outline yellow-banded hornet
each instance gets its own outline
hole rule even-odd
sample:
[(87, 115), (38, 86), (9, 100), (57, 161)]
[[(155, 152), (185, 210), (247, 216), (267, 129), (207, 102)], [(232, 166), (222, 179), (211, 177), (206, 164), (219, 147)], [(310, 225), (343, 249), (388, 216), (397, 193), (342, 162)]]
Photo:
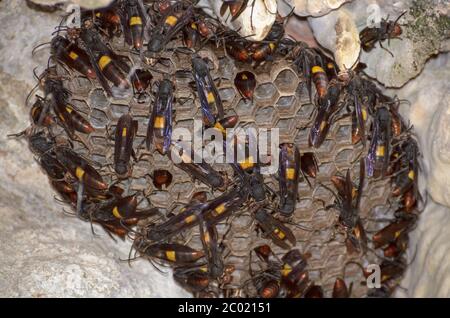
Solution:
[(178, 149), (177, 147), (172, 145), (171, 149), (168, 153), (169, 157), (173, 162), (175, 158), (172, 158), (173, 153), (175, 153), (181, 158), (181, 162), (174, 164), (179, 168), (183, 170), (187, 173), (194, 179), (196, 179), (210, 186), (214, 189), (218, 189), (223, 191), (228, 183), (227, 178), (221, 173), (213, 169), (211, 165), (205, 162), (195, 163), (191, 157), (182, 149)]
[(371, 141), (366, 158), (367, 172), (368, 177), (384, 177), (388, 170), (390, 154), (390, 148), (392, 136), (391, 131), (391, 116), (389, 110), (384, 107), (380, 107), (376, 112), (372, 130)]
[(193, 21), (187, 25), (183, 30), (183, 41), (186, 47), (190, 48), (191, 49), (195, 49), (199, 47), (201, 39), (200, 38), (201, 34), (200, 34), (198, 25), (194, 22)]
[[(253, 283), (259, 296), (263, 298), (273, 298), (277, 297), (290, 298), (298, 298), (304, 296), (306, 292), (310, 289), (312, 283), (309, 279), (308, 271), (306, 270), (308, 254), (301, 254), (298, 249), (293, 249), (286, 253), (281, 259), (277, 258), (268, 245), (257, 246), (253, 251), (262, 260), (267, 267), (255, 275), (250, 267), (251, 280)], [(250, 255), (251, 262), (251, 254)]]
[(188, 246), (183, 245), (174, 243), (158, 243), (148, 245), (142, 244), (138, 249), (142, 254), (147, 256), (151, 258), (155, 258), (171, 263), (180, 264), (178, 265), (187, 264), (191, 264), (196, 262), (204, 256), (204, 252), (194, 249)]
[(231, 40), (225, 43), (227, 53), (236, 60), (242, 62), (250, 63), (252, 59), (251, 53), (247, 47), (239, 41), (235, 41)]
[(266, 199), (266, 193), (269, 189), (265, 184), (261, 173), (259, 164), (256, 163), (252, 165), (251, 169), (242, 169), (247, 164), (243, 163), (231, 163), (232, 168), (233, 168), (241, 182), (241, 185), (248, 193), (254, 200), (257, 203), (262, 204)]
[(336, 208), (339, 212), (338, 224), (343, 227), (346, 235), (346, 242), (348, 251), (351, 252), (356, 249), (365, 252), (367, 248), (367, 237), (359, 215), (360, 203), (365, 180), (365, 169), (364, 160), (360, 159), (360, 174), (358, 187), (356, 188), (351, 179), (350, 173), (350, 169), (348, 169), (345, 178), (341, 176), (337, 175), (332, 176), (331, 180), (338, 193), (336, 195), (329, 187), (324, 187), (332, 192), (335, 197), (335, 200), (334, 204), (326, 208)]
[(318, 65), (315, 65), (311, 67), (312, 80), (316, 88), (317, 95), (319, 99), (320, 100), (324, 98), (327, 92), (328, 84), (328, 77), (325, 71), (322, 67)]
[(281, 270), (282, 286), (285, 292), (287, 298), (297, 298), (303, 296), (309, 289), (312, 283), (309, 279), (309, 275), (306, 269), (307, 264), (307, 260), (310, 256), (309, 252), (308, 254), (303, 254), (297, 249), (292, 249), (283, 256), (281, 260), (282, 264)]
[(141, 0), (130, 0), (123, 3), (123, 12), (122, 23), (124, 31), (125, 40), (128, 45), (132, 45), (139, 52), (143, 46), (143, 35), (145, 26), (147, 21), (146, 17), (146, 13), (143, 4)]
[(77, 214), (80, 215), (82, 210), (83, 194), (86, 192), (91, 195), (95, 196), (103, 193), (108, 189), (108, 185), (104, 181), (101, 175), (92, 167), (88, 161), (69, 148), (64, 146), (57, 146), (54, 150), (56, 158), (59, 162), (70, 174), (78, 183), (77, 190)]
[[(130, 84), (127, 78), (130, 68), (125, 61), (125, 58), (114, 53), (102, 40), (99, 33), (92, 28), (87, 27), (83, 27), (80, 33), (80, 37), (86, 48), (86, 51), (94, 68), (97, 78), (108, 96), (119, 97), (125, 95), (124, 91), (130, 88)], [(108, 80), (114, 84), (114, 90), (108, 85)]]
[(256, 67), (263, 63), (264, 61), (268, 60), (272, 60), (272, 59), (277, 47), (277, 43), (275, 41), (271, 42), (270, 41), (266, 43), (254, 43), (250, 45), (249, 50), (250, 51), (252, 60), (255, 62), (254, 66)]
[(215, 225), (224, 219), (228, 217), (234, 212), (246, 201), (247, 197), (242, 189), (238, 187), (236, 187), (228, 192), (208, 202), (206, 209), (203, 215), (204, 221), (211, 225)]
[(323, 97), (324, 99), (327, 92), (329, 79), (324, 69), (325, 68), (322, 56), (316, 49), (309, 48), (304, 42), (296, 42), (289, 39), (282, 39), (279, 43), (279, 51), (284, 53), (286, 55), (292, 57), (294, 66), (295, 64), (299, 73), (300, 72), (305, 80), (310, 102), (313, 102), (312, 93), (312, 84), (314, 83), (317, 93), (319, 103)]
[(216, 121), (215, 125), (214, 123), (214, 128), (218, 130), (225, 136), (226, 136), (226, 129), (235, 127), (238, 121), (238, 116), (236, 115), (230, 115), (232, 116), (228, 116), (220, 120)]
[(314, 119), (313, 124), (310, 130), (309, 139), (309, 145), (318, 148), (322, 145), (327, 135), (336, 113), (339, 109), (339, 105), (338, 103), (341, 90), (342, 86), (338, 81), (332, 80), (329, 85), (327, 92), (324, 98), (320, 100), (316, 115)]
[(174, 98), (173, 93), (173, 85), (170, 80), (164, 79), (159, 85), (158, 91), (149, 122), (147, 130), (146, 141), (147, 149), (150, 149), (151, 144), (153, 143), (156, 149), (163, 155), (167, 153), (171, 144), (172, 124), (173, 102)]
[(367, 52), (372, 50), (377, 42), (380, 42), (380, 47), (384, 49), (393, 56), (392, 52), (391, 52), (383, 47), (382, 42), (386, 40), (390, 41), (390, 39), (397, 38), (402, 34), (402, 29), (398, 22), (401, 17), (407, 12), (405, 11), (394, 21), (388, 21), (389, 17), (386, 19), (382, 19), (379, 27), (367, 27), (362, 30), (359, 35), (361, 44), (363, 50)]
[(394, 240), (394, 241), (390, 243), (383, 250), (384, 257), (397, 258), (403, 253), (407, 250), (409, 240), (407, 231), (406, 231), (402, 233)]
[(294, 247), (296, 243), (296, 239), (294, 235), (291, 230), (280, 221), (276, 219), (264, 209), (258, 209), (254, 215), (255, 219), (265, 235), (272, 240), (275, 244), (284, 249), (290, 249), (288, 242)]
[(93, 23), (99, 27), (100, 29), (105, 31), (110, 38), (120, 35), (122, 30), (121, 15), (119, 14), (120, 10), (114, 7), (100, 10), (93, 11), (86, 11), (82, 12), (82, 21), (85, 21), (87, 19), (92, 19), (93, 14)]
[(131, 173), (130, 169), (130, 158), (134, 153), (133, 146), (133, 142), (138, 130), (138, 122), (129, 114), (123, 114), (119, 119), (115, 130), (114, 153), (114, 168), (119, 178), (125, 178)]
[(412, 189), (415, 195), (419, 195), (417, 178), (419, 167), (418, 156), (419, 158), (419, 152), (417, 143), (411, 136), (407, 140), (402, 143), (401, 148), (400, 157), (398, 158), (399, 162), (399, 166), (398, 170), (393, 178), (393, 187), (392, 194), (395, 196), (399, 196), (403, 195), (410, 189)]
[(156, 242), (171, 238), (175, 235), (195, 226), (199, 224), (201, 214), (205, 211), (209, 204), (196, 202), (192, 202), (182, 209), (181, 212), (174, 216), (170, 217), (167, 221), (152, 227), (147, 231), (147, 235), (146, 237), (148, 240)]
[(147, 45), (147, 50), (144, 54), (144, 61), (148, 64), (152, 65), (155, 64), (161, 53), (165, 48), (166, 44), (181, 30), (193, 19), (193, 9), (190, 5), (186, 10), (181, 10), (177, 11), (178, 7), (183, 6), (180, 2), (179, 4), (170, 6), (159, 22), (149, 35), (149, 41)]
[(216, 120), (223, 119), (224, 113), (223, 105), (218, 91), (209, 71), (208, 65), (200, 56), (194, 56), (192, 59), (192, 71), (194, 78), (203, 116), (203, 121), (206, 126), (214, 126)]
[(296, 146), (292, 144), (282, 144), (281, 147), (279, 157), (279, 169), (278, 174), (280, 193), (280, 198), (279, 211), (284, 215), (291, 215), (294, 211), (298, 196), (298, 186), (301, 170), (301, 163), (300, 154)]
[(59, 61), (63, 63), (72, 69), (77, 71), (85, 76), (90, 79), (95, 79), (96, 75), (95, 71), (90, 61), (88, 54), (74, 43), (70, 41), (62, 36), (56, 35), (51, 41), (51, 54)]
[(395, 242), (401, 235), (411, 230), (416, 220), (415, 218), (405, 219), (396, 221), (391, 223), (374, 234), (372, 238), (374, 247), (375, 249), (386, 246), (387, 244)]
[(49, 106), (46, 105), (47, 101), (41, 97), (37, 95), (36, 96), (36, 100), (34, 104), (32, 106), (30, 110), (30, 116), (32, 120), (34, 125), (39, 126), (47, 127), (52, 126), (55, 122), (53, 118), (49, 113), (44, 110), (48, 110)]
[(214, 279), (222, 276), (224, 272), (224, 265), (221, 250), (218, 243), (218, 235), (217, 230), (215, 225), (207, 222), (203, 225), (201, 221), (200, 226), (200, 236), (205, 253), (205, 257), (207, 260), (207, 266), (209, 277)]
[(73, 136), (75, 131), (88, 134), (94, 131), (94, 129), (90, 123), (79, 113), (74, 108), (69, 102), (69, 99), (71, 94), (63, 85), (62, 81), (60, 79), (52, 78), (49, 74), (44, 81), (44, 89), (45, 97), (43, 105), (44, 105), (40, 116), (45, 116), (46, 112), (46, 105), (54, 111), (59, 121), (66, 130), (70, 136)]
[(188, 290), (192, 292), (200, 292), (208, 288), (210, 283), (210, 279), (208, 274), (208, 270), (206, 266), (194, 267), (178, 267), (174, 269), (173, 276), (175, 281)]

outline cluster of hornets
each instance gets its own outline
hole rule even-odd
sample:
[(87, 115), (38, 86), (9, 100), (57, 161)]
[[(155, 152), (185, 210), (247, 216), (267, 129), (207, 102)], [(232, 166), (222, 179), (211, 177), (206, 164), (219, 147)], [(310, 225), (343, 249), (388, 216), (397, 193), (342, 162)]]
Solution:
[[(119, 0), (106, 9), (81, 12), (81, 25), (73, 28), (60, 23), (50, 43), (51, 55), (46, 69), (37, 79), (44, 96), (36, 95), (30, 110), (32, 125), (20, 134), (27, 137), (31, 149), (61, 200), (72, 207), (77, 217), (103, 227), (111, 237), (130, 238), (135, 257), (146, 257), (160, 271), (164, 265), (172, 267), (174, 280), (198, 297), (356, 297), (351, 288), (367, 284), (364, 279), (373, 274), (361, 258), (370, 254), (379, 266), (381, 287), (364, 289), (369, 297), (390, 296), (397, 287), (407, 265), (408, 233), (414, 228), (422, 201), (418, 190), (419, 150), (411, 129), (397, 112), (402, 100), (386, 96), (360, 72), (364, 65), (360, 64), (341, 71), (326, 52), (285, 37), (283, 19), (278, 17), (267, 37), (261, 42), (251, 42), (223, 26), (189, 1), (171, 1)], [(206, 162), (196, 163), (179, 148), (179, 144), (171, 138), (176, 104), (182, 105), (186, 100), (176, 98), (177, 79), (173, 73), (163, 70), (169, 60), (160, 58), (165, 53), (177, 54), (191, 61), (182, 75), (188, 78), (193, 95), (184, 99), (196, 100), (205, 128), (213, 128), (224, 135), (239, 123), (238, 114), (226, 115), (219, 89), (220, 82), (211, 75), (211, 70), (221, 71), (213, 54), (204, 54), (208, 46), (247, 70), (235, 73), (233, 84), (245, 102), (252, 103), (257, 82), (256, 75), (263, 68), (279, 60), (287, 61), (304, 85), (303, 94), (313, 108), (308, 124), (301, 129), (307, 131), (308, 151), (300, 150), (296, 143), (282, 143), (279, 148), (279, 168), (274, 177), (279, 187), (268, 186), (261, 172), (261, 164), (249, 156), (243, 160), (224, 164), (230, 169), (225, 172)], [(313, 200), (328, 214), (337, 213), (332, 225), (333, 235), (324, 244), (330, 244), (339, 237), (343, 238), (344, 253), (357, 257), (345, 263), (343, 271), (335, 274), (331, 288), (320, 286), (310, 274), (311, 252), (300, 248), (295, 228), (311, 232), (318, 231), (295, 223), (294, 216), (303, 212), (299, 205), (299, 184), (304, 182), (308, 188), (322, 189), (331, 200), (328, 205), (321, 199)], [(73, 74), (85, 78), (87, 83), (101, 88), (110, 100), (132, 100), (129, 105), (143, 105), (148, 111), (144, 138), (138, 143), (138, 122), (132, 115), (133, 106), (115, 122), (114, 133), (104, 132), (113, 146), (112, 162), (101, 165), (91, 158), (87, 137), (96, 131), (88, 116), (71, 102), (72, 94), (65, 84)], [(132, 178), (133, 164), (157, 153), (171, 160), (174, 153), (183, 159), (173, 165), (210, 190), (194, 192), (188, 203), (180, 208), (164, 212), (156, 206), (139, 207), (153, 192), (166, 190), (174, 178), (169, 170), (153, 170), (151, 191), (133, 192), (126, 185)], [(347, 119), (351, 122), (351, 144), (361, 150), (349, 168), (326, 176), (329, 183), (316, 181), (321, 164), (315, 153), (320, 150), (336, 122)], [(382, 181), (389, 187), (388, 204), (393, 216), (374, 220), (378, 228), (370, 236), (360, 212), (363, 191), (369, 183)], [(258, 244), (244, 246), (247, 260), (239, 265), (230, 259), (225, 241), (234, 220), (244, 213), (251, 218), (247, 235), (256, 237)], [(363, 49), (370, 50), (374, 44), (400, 35), (402, 30), (396, 21), (383, 20), (380, 28), (367, 28), (360, 33)], [(239, 16), (249, 1), (223, 1), (221, 14), (231, 20)], [(345, 276), (345, 267), (353, 264), (361, 274), (360, 279)], [(197, 244), (184, 233), (194, 230), (197, 234)], [(75, 150), (74, 142), (82, 146)]]

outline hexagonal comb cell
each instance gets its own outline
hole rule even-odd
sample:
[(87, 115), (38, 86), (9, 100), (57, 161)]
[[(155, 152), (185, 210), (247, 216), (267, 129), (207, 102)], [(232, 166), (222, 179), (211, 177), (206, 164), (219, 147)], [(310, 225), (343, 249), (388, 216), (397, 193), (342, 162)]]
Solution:
[(107, 106), (108, 108), (109, 103), (108, 99), (107, 99), (105, 94), (102, 89), (96, 89), (92, 91), (89, 100), (89, 104), (94, 108), (105, 109)]
[(297, 87), (297, 84), (298, 80), (296, 74), (290, 69), (285, 69), (279, 73), (274, 82), (279, 91), (289, 93), (294, 93)]
[(264, 108), (260, 108), (256, 111), (255, 118), (256, 122), (259, 123), (263, 124), (266, 123), (271, 123), (273, 119), (273, 116), (275, 111), (274, 107), (266, 107)]
[(104, 128), (109, 122), (109, 120), (105, 112), (101, 111), (102, 110), (93, 109), (91, 113), (90, 120), (91, 123), (94, 128)]
[(127, 114), (129, 111), (129, 107), (128, 105), (116, 104), (111, 104), (110, 107), (112, 115), (116, 118), (118, 118), (125, 114)]
[(220, 89), (219, 92), (220, 96), (223, 101), (231, 101), (234, 99), (235, 95), (236, 94), (234, 89), (232, 88), (222, 88), (224, 89)]
[(277, 97), (278, 93), (276, 87), (271, 83), (265, 83), (258, 86), (255, 91), (255, 98), (260, 101), (269, 101)]

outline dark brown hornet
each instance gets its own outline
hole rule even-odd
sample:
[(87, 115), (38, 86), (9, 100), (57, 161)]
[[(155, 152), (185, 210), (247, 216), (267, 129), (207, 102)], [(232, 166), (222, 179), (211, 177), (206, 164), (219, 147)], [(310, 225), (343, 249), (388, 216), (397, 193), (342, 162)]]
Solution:
[[(130, 69), (126, 62), (126, 58), (118, 55), (111, 50), (103, 41), (99, 33), (92, 28), (84, 27), (81, 30), (80, 37), (84, 44), (92, 65), (93, 65), (97, 78), (108, 96), (120, 97), (126, 95), (125, 91), (130, 88), (130, 84), (127, 78)], [(108, 80), (114, 84), (113, 88), (109, 87)]]
[(200, 292), (206, 290), (209, 286), (211, 280), (208, 273), (208, 268), (205, 266), (184, 266), (175, 268), (173, 273), (173, 277), (175, 281), (186, 289), (192, 292)]
[(125, 40), (128, 45), (132, 45), (139, 52), (143, 46), (143, 41), (144, 29), (147, 21), (144, 6), (141, 0), (130, 0), (122, 2), (123, 8), (122, 23), (124, 31)]
[(306, 293), (312, 288), (312, 283), (309, 279), (309, 275), (306, 269), (307, 264), (307, 260), (311, 255), (308, 253), (303, 254), (297, 249), (292, 249), (283, 256), (281, 260), (283, 262), (281, 270), (282, 282), (282, 290), (284, 290), (285, 297), (290, 298), (296, 298), (306, 296)]
[(373, 244), (375, 249), (383, 247), (391, 243), (396, 243), (398, 239), (402, 237), (402, 235), (412, 230), (416, 220), (415, 218), (411, 218), (405, 219), (395, 221), (391, 223), (373, 235)]
[(300, 154), (297, 147), (293, 144), (285, 144), (280, 145), (278, 180), (279, 178), (280, 198), (279, 209), (280, 213), (286, 216), (292, 215), (295, 209), (295, 206), (298, 199), (298, 186), (301, 170), (300, 166), (301, 164)]
[(298, 72), (302, 74), (306, 82), (306, 86), (311, 103), (313, 101), (312, 94), (312, 84), (314, 83), (316, 90), (319, 103), (323, 97), (324, 98), (327, 93), (329, 79), (325, 71), (324, 60), (321, 53), (315, 49), (309, 48), (304, 42), (298, 42), (288, 39), (283, 39), (279, 41), (278, 47), (278, 51), (293, 60), (293, 64), (297, 67)]
[(398, 161), (398, 169), (394, 172), (393, 181), (393, 187), (392, 194), (395, 196), (403, 196), (407, 191), (411, 189), (416, 197), (420, 196), (418, 188), (418, 184), (419, 156), (419, 151), (417, 143), (412, 137), (408, 137), (400, 146), (400, 149)]
[(225, 44), (226, 50), (228, 54), (236, 60), (241, 62), (250, 63), (252, 60), (251, 53), (249, 49), (247, 47), (242, 41), (234, 40), (228, 40)]
[[(210, 164), (205, 162), (195, 163), (194, 161), (184, 150), (172, 145), (171, 149), (168, 153), (169, 158), (174, 162), (177, 167), (183, 170), (187, 173), (194, 179), (196, 179), (210, 186), (214, 189), (218, 189), (224, 191), (227, 184), (229, 183), (226, 177), (221, 173), (213, 169)], [(177, 158), (173, 158), (174, 153)]]
[(88, 161), (66, 146), (57, 146), (54, 150), (57, 159), (64, 168), (77, 182), (77, 214), (80, 216), (82, 209), (83, 196), (85, 192), (93, 197), (104, 194), (108, 189), (108, 185), (104, 181), (101, 175), (92, 167)]
[[(246, 289), (249, 283), (253, 284), (259, 297), (264, 298), (275, 298), (279, 296), (280, 292), (280, 282), (281, 278), (280, 267), (281, 267), (279, 259), (277, 258), (268, 245), (262, 245), (254, 248), (250, 253), (250, 259), (249, 272), (251, 277), (248, 281), (244, 282), (243, 288)], [(255, 274), (252, 268), (252, 255), (253, 251), (266, 266), (266, 268), (256, 273)]]
[(309, 145), (318, 148), (322, 145), (334, 120), (335, 115), (340, 108), (339, 103), (338, 104), (340, 93), (342, 88), (342, 84), (336, 80), (332, 80), (329, 85), (327, 92), (324, 98), (319, 100), (319, 104), (317, 110), (309, 135)]
[(195, 82), (198, 96), (200, 101), (200, 105), (203, 116), (203, 121), (206, 126), (214, 126), (216, 121), (224, 118), (224, 111), (222, 101), (215, 84), (211, 76), (207, 63), (199, 56), (194, 56), (192, 59), (192, 72)]
[(39, 126), (48, 127), (52, 126), (55, 122), (55, 121), (51, 114), (45, 111), (49, 109), (49, 107), (46, 100), (41, 97), (37, 95), (36, 96), (36, 100), (34, 104), (32, 106), (30, 110), (30, 116), (32, 120), (34, 125)]
[(45, 116), (47, 113), (46, 106), (53, 110), (62, 126), (70, 136), (74, 138), (74, 132), (77, 131), (83, 133), (88, 134), (94, 131), (94, 129), (90, 123), (77, 111), (74, 108), (69, 102), (71, 94), (66, 88), (64, 88), (62, 80), (55, 78), (48, 74), (44, 80), (44, 89), (45, 97), (42, 110), (40, 116)]
[(187, 47), (191, 49), (198, 49), (201, 43), (201, 36), (196, 23), (192, 22), (186, 26), (183, 30), (183, 41), (186, 47)]
[(253, 100), (253, 96), (256, 85), (256, 80), (255, 76), (252, 72), (248, 71), (243, 71), (238, 73), (237, 73), (235, 78), (234, 83), (239, 92), (244, 99)]
[(393, 56), (392, 52), (391, 52), (383, 47), (382, 42), (386, 40), (390, 41), (390, 39), (397, 38), (402, 34), (402, 28), (398, 22), (401, 17), (407, 12), (405, 11), (394, 21), (388, 21), (389, 17), (386, 19), (382, 19), (379, 27), (367, 27), (362, 30), (359, 35), (361, 44), (363, 50), (367, 52), (373, 49), (376, 43), (378, 42), (380, 43), (380, 47), (384, 49), (388, 52)]
[(284, 249), (288, 249), (290, 248), (289, 244), (295, 247), (296, 240), (294, 235), (291, 230), (280, 221), (274, 218), (269, 212), (264, 209), (258, 209), (254, 215), (255, 219), (265, 235), (272, 240), (275, 244)]
[(301, 153), (300, 162), (301, 162), (300, 167), (307, 182), (310, 184), (308, 177), (312, 178), (316, 178), (318, 171), (319, 173), (319, 168), (318, 164), (317, 159), (314, 153), (310, 152), (306, 152), (302, 154)]
[(120, 221), (127, 225), (132, 225), (136, 224), (138, 220), (150, 217), (157, 213), (157, 209), (151, 209), (143, 211), (137, 211), (137, 200), (135, 195), (132, 195), (124, 197), (112, 193), (112, 197), (104, 200), (101, 200), (97, 203), (87, 202), (83, 207), (83, 212), (86, 216), (86, 219), (103, 224), (115, 224), (120, 225)]
[(257, 204), (264, 204), (267, 198), (267, 194), (270, 189), (264, 182), (263, 177), (260, 171), (260, 164), (255, 164), (251, 171), (245, 171), (237, 164), (231, 164), (237, 175), (241, 181), (241, 185), (243, 188)]
[(229, 128), (233, 128), (237, 124), (238, 120), (239, 119), (237, 115), (230, 115), (232, 116), (228, 116), (220, 120), (216, 121), (215, 125), (214, 123), (214, 128), (218, 130), (220, 132), (225, 136), (226, 136), (227, 132), (226, 130)]
[(204, 256), (204, 252), (193, 249), (188, 246), (175, 243), (167, 243), (147, 244), (143, 243), (138, 243), (137, 248), (140, 253), (154, 260), (154, 258), (179, 265), (192, 264), (196, 262)]
[(333, 298), (349, 298), (351, 293), (351, 290), (349, 290), (345, 282), (342, 278), (337, 278), (334, 285), (332, 295)]
[(156, 149), (162, 154), (166, 154), (169, 149), (171, 144), (172, 126), (172, 121), (174, 94), (172, 81), (165, 79), (160, 83), (147, 129), (146, 144), (148, 150), (151, 146), (153, 144)]
[(337, 191), (337, 195), (333, 193), (336, 199), (334, 204), (331, 206), (339, 211), (339, 217), (338, 222), (344, 229), (346, 236), (346, 243), (348, 251), (351, 252), (355, 250), (359, 250), (364, 252), (367, 248), (367, 237), (359, 215), (360, 204), (365, 177), (365, 169), (364, 160), (360, 159), (360, 174), (358, 187), (356, 188), (351, 179), (350, 173), (350, 169), (348, 169), (345, 178), (338, 175), (333, 176), (331, 180)]
[[(357, 75), (353, 75), (353, 77), (347, 87), (347, 92), (350, 94), (346, 97), (349, 99), (349, 104), (353, 104), (354, 108), (352, 112), (352, 143), (356, 144), (361, 141), (364, 146), (366, 145), (366, 123), (368, 120), (368, 109), (372, 110), (375, 106), (375, 102), (377, 101), (376, 92), (371, 91), (370, 88), (366, 87), (366, 81)], [(373, 101), (370, 99), (374, 99)]]
[(389, 110), (383, 106), (377, 109), (372, 127), (371, 141), (366, 158), (367, 174), (370, 177), (385, 177), (389, 166), (391, 139), (392, 141), (391, 124), (391, 116)]
[(160, 190), (162, 190), (163, 186), (167, 189), (170, 185), (173, 179), (173, 177), (171, 173), (167, 170), (163, 169), (158, 169), (153, 171), (153, 183), (156, 188)]
[(171, 217), (166, 221), (160, 224), (153, 226), (151, 226), (147, 232), (146, 237), (149, 241), (157, 242), (168, 239), (178, 234), (199, 224), (201, 217), (202, 213), (207, 210), (208, 204), (201, 202), (193, 201), (186, 206), (182, 208), (180, 212), (176, 215)]
[(51, 41), (51, 53), (54, 58), (58, 61), (63, 63), (72, 69), (77, 71), (87, 77), (87, 78), (94, 79), (96, 78), (96, 74), (88, 56), (87, 53), (74, 43), (62, 36), (56, 35)]
[(180, 3), (173, 5), (165, 12), (156, 26), (152, 30), (149, 35), (149, 41), (147, 45), (147, 50), (144, 54), (144, 60), (146, 64), (154, 65), (170, 40), (188, 24), (193, 18), (194, 14), (192, 6), (190, 6), (185, 10), (181, 10), (183, 5), (181, 1)]
[(114, 153), (114, 169), (117, 174), (118, 178), (126, 178), (130, 175), (131, 171), (130, 161), (131, 157), (134, 153), (133, 146), (133, 142), (137, 133), (138, 127), (138, 122), (129, 114), (123, 114), (119, 119), (115, 130)]
[(148, 95), (147, 95), (145, 91), (150, 85), (153, 78), (153, 75), (147, 70), (140, 69), (136, 69), (133, 74), (132, 73), (131, 79), (135, 93), (138, 103), (145, 103), (147, 100)]
[(248, 0), (222, 0), (222, 5), (220, 9), (220, 16), (224, 16), (228, 8), (229, 9), (231, 16), (231, 20), (229, 21), (233, 21), (240, 16), (240, 14), (244, 11), (247, 6)]
[(238, 211), (239, 208), (244, 204), (247, 199), (247, 195), (245, 191), (239, 187), (236, 187), (214, 199), (208, 202), (206, 209), (204, 213), (204, 219), (207, 224), (214, 225), (218, 223), (228, 217), (234, 212)]
[(91, 11), (82, 11), (82, 21), (85, 21), (87, 19), (92, 19), (94, 24), (106, 32), (110, 39), (115, 36), (119, 36), (122, 32), (121, 14), (120, 16), (119, 11), (116, 7), (111, 7), (105, 9), (97, 10), (93, 12)]
[[(306, 295), (313, 283), (309, 279), (308, 271), (306, 270), (308, 254), (303, 254), (297, 249), (293, 249), (286, 253), (280, 260), (272, 251), (268, 245), (262, 245), (255, 248), (253, 251), (263, 263), (266, 268), (257, 273), (253, 272), (252, 268), (250, 268), (251, 280), (260, 298), (298, 298)], [(250, 260), (252, 264), (251, 256), (250, 253)]]
[(205, 257), (207, 261), (207, 266), (209, 277), (213, 279), (219, 278), (223, 275), (225, 267), (223, 261), (222, 255), (222, 251), (219, 245), (218, 240), (218, 235), (216, 225), (211, 224), (207, 222), (203, 224), (201, 221), (200, 226), (200, 236), (205, 253)]

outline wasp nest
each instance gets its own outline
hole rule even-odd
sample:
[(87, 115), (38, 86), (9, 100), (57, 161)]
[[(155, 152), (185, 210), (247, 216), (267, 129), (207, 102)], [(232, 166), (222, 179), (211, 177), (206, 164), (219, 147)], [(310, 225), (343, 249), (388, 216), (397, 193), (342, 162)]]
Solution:
[[(114, 238), (131, 239), (137, 255), (148, 258), (155, 266), (172, 266), (177, 282), (197, 296), (255, 297), (388, 296), (394, 291), (407, 265), (405, 254), (409, 232), (416, 222), (418, 154), (415, 141), (396, 110), (400, 101), (385, 96), (356, 70), (337, 73), (336, 64), (319, 51), (283, 38), (283, 25), (277, 21), (263, 43), (252, 43), (230, 30), (222, 29), (217, 22), (186, 3), (157, 2), (147, 5), (139, 1), (118, 1), (115, 6), (99, 11), (83, 11), (81, 27), (59, 28), (51, 44), (52, 63), (40, 78), (43, 96), (36, 96), (31, 112), (32, 126), (26, 132), (32, 149), (60, 196), (81, 219), (101, 225)], [(280, 155), (280, 168), (270, 174), (261, 175), (262, 164), (247, 160), (228, 163), (174, 163), (172, 150), (178, 144), (171, 132), (183, 127), (193, 133), (196, 119), (224, 134), (226, 127), (278, 128), (280, 148), (266, 156), (273, 162)], [(379, 264), (381, 285), (373, 289), (366, 279)], [(239, 11), (230, 4), (219, 11), (237, 15)]]

